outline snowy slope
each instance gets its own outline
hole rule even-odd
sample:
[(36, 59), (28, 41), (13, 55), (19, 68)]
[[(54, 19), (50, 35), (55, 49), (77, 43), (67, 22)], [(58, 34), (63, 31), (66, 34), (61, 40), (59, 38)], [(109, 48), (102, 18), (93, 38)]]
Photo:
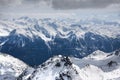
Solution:
[(79, 66), (81, 70), (80, 74), (83, 74), (82, 78), (84, 79), (82, 80), (116, 80), (120, 78), (120, 50), (117, 51), (112, 53), (111, 54), (102, 52), (100, 51), (96, 51), (92, 54), (89, 55), (89, 56), (82, 59), (78, 59), (72, 58), (72, 60), (74, 63), (75, 64)]
[[(71, 57), (57, 56), (53, 57), (48, 60), (43, 64), (35, 68), (35, 70), (31, 71), (30, 69), (30, 73), (27, 75), (23, 75), (23, 78), (18, 80), (119, 80), (120, 78), (120, 50), (117, 51), (110, 54), (106, 53), (105, 53), (101, 51), (96, 51), (92, 54), (87, 57), (80, 59), (72, 57), (70, 58)], [(25, 72), (29, 72), (29, 69), (25, 71)]]
[(15, 78), (19, 76), (25, 69), (27, 66), (26, 64), (19, 60), (9, 55), (0, 53), (0, 80), (15, 80)]
[(110, 53), (106, 54), (105, 52), (98, 50), (96, 51), (95, 51), (91, 54), (86, 57), (83, 58), (85, 59), (89, 59), (100, 60), (104, 60), (102, 59), (106, 58), (106, 56)]

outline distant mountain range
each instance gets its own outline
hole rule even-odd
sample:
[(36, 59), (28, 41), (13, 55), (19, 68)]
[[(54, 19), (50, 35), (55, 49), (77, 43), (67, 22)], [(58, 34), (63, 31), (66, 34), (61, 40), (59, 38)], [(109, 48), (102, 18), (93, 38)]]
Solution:
[(82, 58), (92, 53), (97, 50), (100, 50), (104, 52), (112, 52), (120, 48), (120, 22), (111, 20), (107, 21), (98, 19), (88, 19), (84, 20), (80, 19), (72, 19), (68, 18), (64, 19), (65, 18), (57, 19), (48, 18), (38, 19), (26, 17), (21, 17), (21, 18), (10, 20), (0, 20), (0, 52), (5, 53), (7, 53), (19, 59), (32, 66), (39, 65), (44, 62), (49, 58), (56, 55), (71, 56), (77, 57), (78, 58)]

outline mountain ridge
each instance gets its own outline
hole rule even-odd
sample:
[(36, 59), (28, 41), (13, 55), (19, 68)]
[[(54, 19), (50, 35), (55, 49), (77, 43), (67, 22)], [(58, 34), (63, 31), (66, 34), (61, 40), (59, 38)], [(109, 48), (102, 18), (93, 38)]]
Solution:
[[(76, 57), (81, 58), (88, 55), (97, 50), (100, 50), (106, 52), (110, 52), (115, 51), (115, 50), (120, 48), (120, 29), (118, 24), (108, 21), (107, 25), (104, 21), (98, 20), (97, 22), (92, 20), (89, 22), (84, 21), (77, 19), (78, 20), (70, 19), (54, 19), (48, 18), (38, 19), (26, 17), (22, 17), (17, 19), (11, 20), (0, 20), (0, 52), (7, 53), (8, 53), (13, 56), (18, 58), (27, 63), (33, 66), (34, 65), (38, 65), (45, 61), (49, 58), (55, 55), (75, 56)], [(40, 60), (41, 62), (37, 62)], [(108, 24), (109, 22), (110, 24), (110, 25)], [(33, 58), (36, 57), (36, 59)], [(41, 56), (41, 60), (40, 59)]]

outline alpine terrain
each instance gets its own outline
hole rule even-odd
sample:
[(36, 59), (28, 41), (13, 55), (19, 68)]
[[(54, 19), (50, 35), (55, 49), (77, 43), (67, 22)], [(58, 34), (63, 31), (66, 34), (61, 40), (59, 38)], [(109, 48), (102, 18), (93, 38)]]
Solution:
[(120, 23), (119, 19), (111, 19), (113, 18), (107, 19), (102, 18), (104, 19), (98, 17), (94, 18), (93, 17), (85, 19), (71, 18), (42, 18), (38, 19), (36, 18), (32, 18), (24, 16), (24, 17), (17, 18), (11, 19), (1, 19), (0, 22), (0, 80), (120, 80)]
[(64, 18), (43, 18), (39, 19), (26, 17), (22, 17), (18, 18), (5, 20), (0, 20), (0, 52), (5, 53), (7, 53), (19, 59), (32, 66), (39, 65), (44, 62), (49, 58), (56, 55), (71, 56), (77, 57), (78, 58), (82, 58), (92, 53), (97, 50), (99, 50), (105, 52), (112, 52), (120, 48), (120, 24), (119, 19), (114, 20), (110, 20), (95, 18), (82, 19)]

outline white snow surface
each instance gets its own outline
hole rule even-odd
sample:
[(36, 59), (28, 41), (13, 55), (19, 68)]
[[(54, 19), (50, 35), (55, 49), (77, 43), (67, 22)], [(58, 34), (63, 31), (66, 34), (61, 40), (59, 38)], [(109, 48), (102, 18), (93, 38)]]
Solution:
[[(79, 66), (80, 70), (81, 70), (80, 73), (82, 76), (81, 75), (82, 80), (119, 80), (120, 76), (120, 55), (116, 55), (114, 53), (110, 54), (111, 53), (105, 53), (101, 51), (97, 50), (99, 51), (96, 51), (92, 54), (91, 54), (84, 58), (83, 59), (71, 58), (74, 64)], [(120, 54), (120, 52), (118, 53)]]
[(0, 80), (15, 80), (15, 78), (19, 76), (25, 69), (27, 66), (26, 64), (16, 58), (13, 57), (4, 53), (0, 53)]

